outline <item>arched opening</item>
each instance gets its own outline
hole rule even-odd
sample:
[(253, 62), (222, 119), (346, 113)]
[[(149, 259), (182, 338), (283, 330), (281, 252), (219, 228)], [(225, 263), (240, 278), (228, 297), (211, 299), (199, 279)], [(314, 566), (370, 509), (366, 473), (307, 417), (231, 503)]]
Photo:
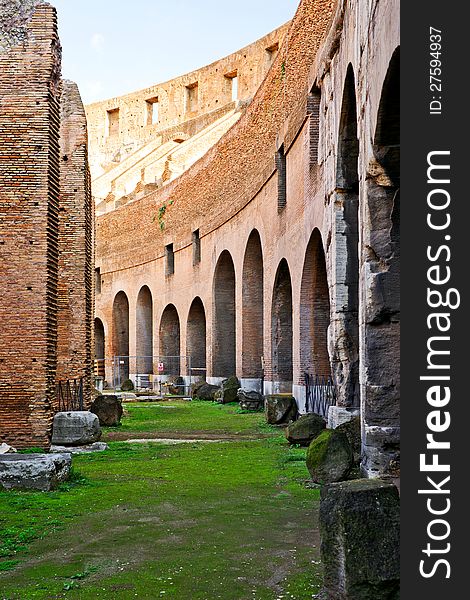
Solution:
[(173, 304), (169, 304), (165, 309), (161, 318), (159, 334), (160, 341), (159, 352), (159, 362), (163, 364), (163, 374), (175, 376), (180, 376), (180, 322), (177, 310)]
[(300, 349), (301, 375), (319, 376), (327, 379), (331, 373), (328, 349), (328, 329), (330, 322), (330, 307), (329, 292), (325, 257), (320, 232), (316, 228), (312, 234), (306, 252), (302, 277), (300, 301)]
[(344, 87), (339, 130), (336, 181), (335, 215), (336, 225), (335, 249), (336, 253), (336, 329), (332, 363), (338, 396), (338, 404), (346, 406), (359, 406), (360, 401), (359, 382), (359, 202), (359, 182), (358, 167), (359, 145), (357, 130), (357, 119), (355, 81), (353, 69), (349, 64)]
[(153, 373), (153, 303), (151, 291), (147, 286), (143, 286), (139, 292), (137, 300), (136, 311), (136, 364), (137, 374), (142, 375), (149, 375)]
[(119, 385), (125, 380), (129, 378), (129, 304), (127, 296), (122, 290), (115, 297), (113, 305), (113, 343), (115, 384)]
[(187, 345), (186, 354), (190, 360), (190, 376), (206, 378), (206, 321), (204, 305), (198, 296), (193, 301), (190, 308), (187, 324)]
[(242, 290), (242, 371), (244, 378), (263, 378), (262, 358), (263, 354), (263, 257), (260, 237), (258, 231), (253, 230), (249, 237), (245, 253), (243, 267)]
[(95, 346), (94, 344), (95, 352), (94, 358), (95, 362), (95, 367), (94, 371), (96, 376), (104, 378), (105, 376), (105, 335), (104, 326), (100, 318), (95, 318), (94, 323)]
[(228, 377), (234, 375), (236, 371), (235, 300), (235, 271), (233, 261), (229, 252), (225, 250), (220, 256), (216, 266), (214, 278), (213, 291), (214, 313), (212, 365), (212, 375), (216, 377)]
[(272, 307), (272, 325), (271, 329), (272, 351), (272, 375), (273, 381), (281, 383), (292, 383), (293, 377), (293, 331), (292, 324), (293, 320), (292, 311), (292, 288), (289, 268), (286, 260), (282, 259), (278, 268), (275, 280)]
[(365, 468), (369, 468), (369, 451), (373, 454), (371, 460), (375, 472), (386, 473), (391, 464), (396, 463), (399, 451), (398, 441), (383, 433), (386, 426), (392, 432), (400, 425), (400, 375), (399, 371), (400, 329), (400, 157), (400, 49), (396, 48), (383, 83), (374, 138), (374, 155), (369, 163), (367, 182), (367, 213), (368, 227), (363, 231), (364, 243), (367, 250), (364, 254), (364, 269), (367, 286), (364, 295), (365, 300), (364, 313), (365, 328), (363, 358), (365, 371), (362, 408), (364, 419), (367, 424), (364, 434)]

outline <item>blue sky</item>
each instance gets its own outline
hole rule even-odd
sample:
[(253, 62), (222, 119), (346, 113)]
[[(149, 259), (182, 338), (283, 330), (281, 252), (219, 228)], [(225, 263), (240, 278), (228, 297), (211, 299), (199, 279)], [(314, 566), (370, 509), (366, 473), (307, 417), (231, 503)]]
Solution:
[(63, 76), (78, 82), (84, 103), (88, 103), (131, 92), (175, 77), (210, 63), (252, 42), (293, 17), (300, 0), (139, 0), (48, 0), (58, 9), (59, 31), (63, 48)]

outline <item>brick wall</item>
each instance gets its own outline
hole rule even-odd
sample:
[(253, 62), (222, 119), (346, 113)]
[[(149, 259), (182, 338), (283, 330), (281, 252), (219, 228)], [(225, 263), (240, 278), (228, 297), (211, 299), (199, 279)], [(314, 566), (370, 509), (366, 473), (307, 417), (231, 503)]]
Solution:
[(73, 84), (61, 81), (61, 48), (57, 32), (56, 10), (49, 5), (31, 1), (20, 5), (6, 2), (2, 6), (0, 25), (0, 284), (0, 439), (18, 448), (49, 447), (57, 376), (62, 379), (85, 375), (85, 401), (89, 401), (91, 392), (93, 292), (92, 288), (93, 252), (93, 222), (87, 157), (86, 122), (77, 89)]
[(49, 442), (56, 368), (58, 236), (59, 177), (60, 77), (61, 51), (58, 35), (55, 10), (47, 5), (39, 5), (26, 24), (26, 36), (22, 43), (0, 53), (0, 249), (1, 257), (0, 276), (2, 291), (0, 307), (0, 438), (16, 446), (47, 446)]
[(89, 406), (91, 399), (93, 308), (93, 231), (94, 213), (92, 205), (87, 156), (87, 134), (85, 113), (77, 86), (69, 81), (64, 81), (62, 86), (60, 144), (60, 190), (59, 213), (59, 248), (57, 350), (57, 381), (62, 380), (84, 378), (84, 403)]

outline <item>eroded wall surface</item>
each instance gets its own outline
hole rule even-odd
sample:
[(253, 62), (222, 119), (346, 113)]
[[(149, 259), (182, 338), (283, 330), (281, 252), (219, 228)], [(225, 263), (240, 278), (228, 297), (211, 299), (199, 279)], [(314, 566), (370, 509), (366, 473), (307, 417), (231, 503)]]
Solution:
[[(5, 1), (1, 4), (0, 77), (0, 281), (2, 292), (0, 299), (0, 439), (18, 448), (49, 445), (53, 413), (55, 408), (57, 375), (71, 377), (76, 370), (91, 375), (92, 307), (91, 273), (92, 269), (91, 224), (91, 205), (87, 192), (86, 141), (83, 109), (66, 101), (72, 97), (66, 92), (64, 99), (69, 108), (61, 107), (61, 48), (57, 32), (56, 11), (49, 4)], [(60, 135), (64, 149), (76, 142), (82, 149), (71, 153), (72, 162), (67, 169), (62, 169)], [(78, 129), (74, 129), (72, 110), (78, 108)], [(72, 215), (74, 198), (77, 202), (77, 211)], [(61, 115), (67, 117), (61, 131)], [(85, 393), (90, 395), (90, 382)]]
[(23, 40), (0, 54), (0, 154), (2, 162), (0, 192), (0, 226), (2, 298), (0, 305), (1, 334), (0, 355), (0, 437), (8, 439), (14, 445), (47, 445), (51, 418), (51, 407), (55, 385), (57, 320), (56, 299), (58, 247), (59, 178), (60, 76), (61, 50), (58, 37), (55, 11), (49, 6), (39, 6), (26, 22), (26, 32)]
[(93, 295), (93, 261), (94, 257), (93, 240), (94, 210), (92, 203), (89, 171), (88, 166), (87, 130), (85, 113), (77, 85), (65, 79), (62, 83), (60, 141), (60, 195), (59, 218), (59, 239), (57, 345), (57, 381), (76, 380), (83, 378), (85, 407), (91, 402), (92, 365)]
[[(150, 291), (153, 355), (160, 355), (168, 309), (177, 316), (180, 355), (193, 354), (196, 324), (206, 328), (206, 377), (212, 381), (237, 373), (245, 386), (263, 387), (265, 392), (293, 390), (301, 410), (306, 410), (306, 375), (334, 375), (340, 407), (361, 410), (363, 437), (363, 470), (369, 476), (394, 474), (399, 456), (399, 288), (397, 276), (399, 265), (399, 175), (396, 170), (399, 149), (396, 72), (399, 43), (399, 2), (303, 0), (269, 71), (254, 98), (238, 121), (206, 154), (173, 182), (97, 219), (97, 265), (102, 279), (96, 315), (103, 325), (108, 362), (118, 353), (117, 327), (127, 330), (126, 347), (130, 356), (138, 354), (141, 323), (138, 310), (140, 293), (145, 286)], [(227, 356), (234, 355), (221, 372), (218, 351), (223, 338)], [(196, 232), (200, 243), (200, 260), (194, 261)], [(168, 248), (173, 251), (174, 268), (168, 269)]]

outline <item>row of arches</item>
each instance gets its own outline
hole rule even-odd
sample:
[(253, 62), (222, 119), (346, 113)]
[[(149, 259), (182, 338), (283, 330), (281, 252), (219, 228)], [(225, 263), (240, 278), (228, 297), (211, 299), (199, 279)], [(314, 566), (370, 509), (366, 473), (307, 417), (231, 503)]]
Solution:
[[(293, 300), (291, 275), (287, 261), (283, 258), (278, 267), (273, 286), (271, 313), (271, 356), (266, 361), (265, 350), (265, 329), (264, 270), (262, 244), (258, 230), (253, 230), (248, 238), (243, 264), (242, 279), (241, 336), (242, 341), (240, 375), (249, 379), (262, 379), (266, 374), (266, 362), (269, 367), (269, 379), (284, 382), (293, 382)], [(306, 253), (300, 298), (301, 369), (309, 374), (330, 375), (330, 364), (327, 347), (327, 333), (330, 317), (330, 307), (326, 265), (320, 232), (316, 229), (312, 234)], [(213, 310), (211, 360), (210, 374), (214, 377), (227, 377), (237, 372), (236, 330), (237, 320), (235, 267), (230, 251), (224, 250), (218, 259), (214, 273), (212, 291)], [(191, 305), (186, 322), (186, 348), (181, 348), (181, 331), (179, 315), (175, 304), (168, 304), (160, 315), (158, 356), (175, 357), (172, 368), (178, 375), (182, 366), (177, 361), (182, 354), (190, 358), (191, 374), (203, 374), (207, 367), (207, 332), (206, 313), (202, 299), (196, 296)], [(154, 314), (152, 294), (148, 286), (142, 286), (137, 297), (135, 343), (137, 362), (136, 370), (140, 373), (152, 373), (154, 346)], [(121, 357), (125, 376), (129, 376), (129, 365), (125, 360), (129, 355), (129, 301), (125, 291), (120, 291), (115, 295), (112, 313), (112, 350), (114, 356)], [(104, 324), (97, 318), (95, 324), (96, 344), (96, 359), (105, 358)]]
[[(212, 322), (207, 324), (204, 303), (198, 296), (193, 300), (186, 322), (186, 348), (181, 348), (180, 318), (175, 304), (166, 305), (159, 323), (159, 354), (165, 356), (189, 355), (194, 368), (203, 371), (207, 368), (212, 377), (225, 377), (238, 371), (242, 377), (293, 383), (295, 360), (300, 385), (304, 373), (327, 376), (333, 373), (342, 405), (359, 406), (361, 394), (359, 384), (360, 361), (368, 362), (368, 355), (375, 351), (371, 339), (386, 346), (399, 317), (399, 223), (400, 219), (399, 186), (399, 67), (400, 51), (398, 47), (392, 56), (383, 85), (372, 142), (374, 164), (359, 167), (360, 146), (355, 74), (350, 64), (347, 69), (339, 114), (336, 169), (331, 281), (329, 286), (323, 241), (317, 228), (310, 237), (302, 267), (299, 306), (294, 307), (291, 272), (286, 258), (280, 261), (271, 288), (265, 285), (265, 261), (260, 235), (256, 229), (251, 232), (246, 244), (241, 273), (241, 307), (236, 304), (236, 271), (230, 251), (224, 250), (219, 256), (211, 283)], [(142, 357), (139, 370), (146, 372), (150, 370), (155, 338), (152, 293), (145, 285), (139, 292), (136, 305), (136, 354)], [(115, 296), (112, 314), (112, 347), (115, 355), (129, 355), (129, 301), (122, 290)], [(371, 279), (374, 289), (363, 291), (364, 297), (360, 302), (360, 284), (367, 269), (378, 277)], [(293, 337), (294, 310), (299, 312), (299, 353), (294, 358)], [(104, 357), (104, 327), (96, 322), (96, 352)], [(368, 376), (372, 384), (382, 380), (382, 365), (375, 375), (368, 367)], [(270, 310), (266, 311), (266, 289), (270, 295)], [(237, 328), (240, 332), (241, 348), (237, 350)], [(361, 333), (363, 344), (360, 349), (360, 319), (364, 328)], [(376, 330), (369, 336), (370, 327)]]

